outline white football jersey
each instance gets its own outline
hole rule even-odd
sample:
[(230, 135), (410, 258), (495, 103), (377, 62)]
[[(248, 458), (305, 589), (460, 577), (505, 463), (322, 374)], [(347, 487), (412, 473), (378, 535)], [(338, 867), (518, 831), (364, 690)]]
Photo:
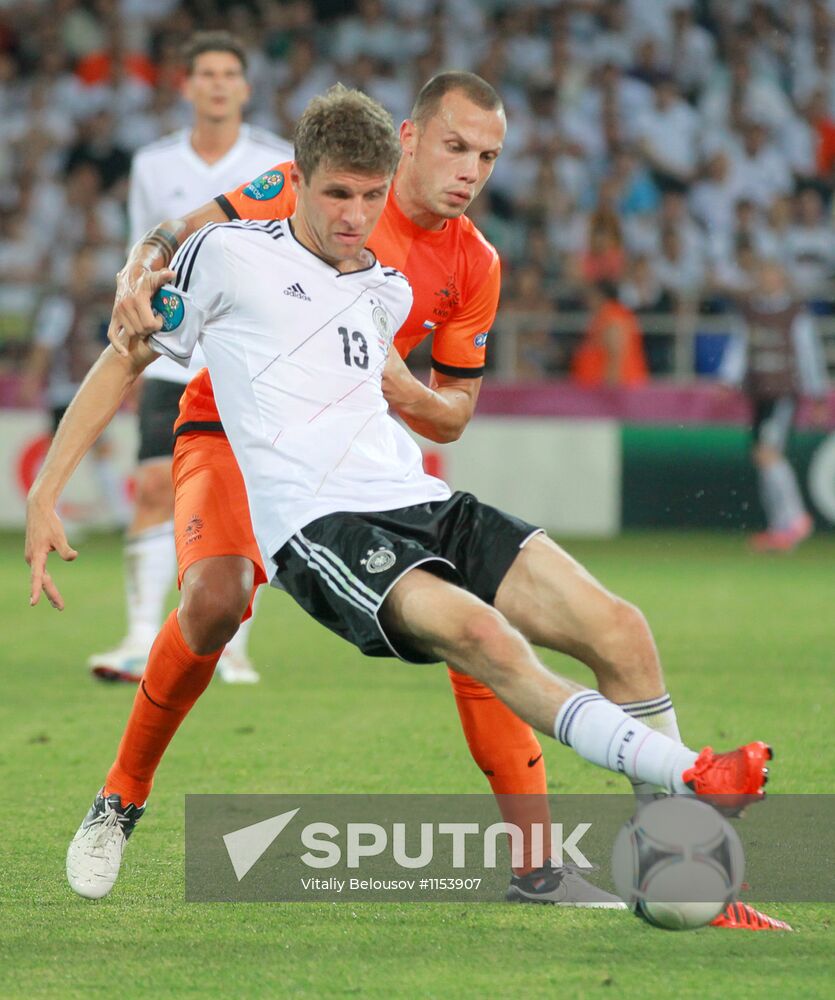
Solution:
[[(184, 129), (138, 150), (132, 162), (128, 200), (129, 237), (131, 246), (152, 228), (164, 220), (178, 218), (200, 207), (222, 193), (233, 189), (279, 163), (293, 158), (292, 144), (262, 129), (242, 124), (238, 140), (225, 156), (211, 164), (206, 163), (194, 150), (191, 144), (191, 129)], [(185, 369), (167, 360), (162, 360), (149, 369), (147, 376), (185, 384), (206, 363), (198, 347), (191, 368)]]
[(318, 517), (338, 511), (382, 511), (450, 497), (446, 483), (423, 472), (421, 450), (399, 423), (389, 415), (380, 380), (392, 339), (410, 311), (413, 292), (404, 274), (376, 262), (362, 271), (342, 273), (296, 241), (290, 220), (238, 221), (205, 227), (188, 240), (171, 261), (178, 278), (154, 299), (165, 320), (165, 330), (148, 341), (159, 352), (187, 366), (197, 343), (204, 347), (219, 412), (245, 481), (256, 538), (270, 576), (276, 568), (271, 558), (292, 535)]

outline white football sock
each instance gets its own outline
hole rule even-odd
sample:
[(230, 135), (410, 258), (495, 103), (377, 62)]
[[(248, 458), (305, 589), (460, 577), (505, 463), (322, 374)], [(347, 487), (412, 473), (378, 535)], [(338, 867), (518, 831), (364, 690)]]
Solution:
[(768, 529), (772, 531), (784, 531), (793, 525), (806, 511), (795, 473), (791, 466), (784, 457), (775, 463), (758, 470), (761, 500), (766, 514)]
[(234, 636), (227, 643), (225, 649), (243, 657), (247, 657), (247, 652), (250, 633), (253, 624), (263, 588), (259, 587), (253, 599), (252, 610), (252, 614), (250, 618), (242, 622)]
[(806, 511), (794, 469), (786, 459), (782, 458), (779, 462), (774, 465), (772, 474), (780, 492), (781, 527), (791, 527)]
[(777, 531), (788, 527), (783, 522), (783, 516), (779, 475), (775, 477), (773, 466), (759, 467), (757, 473), (760, 500), (766, 519), (767, 531)]
[(681, 779), (682, 773), (694, 763), (698, 755), (687, 747), (626, 714), (623, 710), (596, 692), (585, 690), (573, 695), (563, 704), (555, 719), (554, 734), (559, 741), (573, 748), (580, 756), (597, 765), (624, 774), (629, 778), (659, 786), (668, 792), (685, 793), (690, 791)]
[(150, 648), (161, 626), (164, 602), (176, 575), (176, 551), (174, 541), (174, 521), (170, 520), (127, 537), (124, 549), (128, 628), (127, 643), (142, 648)]
[[(640, 720), (651, 729), (664, 735), (678, 743), (682, 743), (677, 723), (676, 714), (669, 693), (665, 693), (657, 698), (627, 703), (622, 703), (618, 706), (630, 717)], [(647, 801), (653, 799), (660, 790), (657, 786), (634, 779), (632, 783), (634, 792), (639, 801)]]

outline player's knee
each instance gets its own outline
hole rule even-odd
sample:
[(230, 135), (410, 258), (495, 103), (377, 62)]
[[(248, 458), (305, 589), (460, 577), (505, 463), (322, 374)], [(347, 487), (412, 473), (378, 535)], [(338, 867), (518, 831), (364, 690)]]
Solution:
[(236, 633), (248, 604), (250, 594), (238, 581), (200, 577), (184, 588), (180, 613), (195, 644), (199, 646), (193, 650), (200, 655), (213, 651), (228, 642)]
[(643, 664), (652, 669), (656, 663), (655, 646), (650, 627), (642, 611), (634, 605), (620, 598), (612, 597), (607, 618), (609, 626), (602, 632), (602, 647), (600, 651), (615, 670), (632, 671)]
[(508, 659), (512, 647), (520, 640), (520, 636), (500, 613), (491, 607), (484, 605), (468, 615), (459, 629), (458, 641), (466, 657), (485, 658), (490, 661), (496, 662)]

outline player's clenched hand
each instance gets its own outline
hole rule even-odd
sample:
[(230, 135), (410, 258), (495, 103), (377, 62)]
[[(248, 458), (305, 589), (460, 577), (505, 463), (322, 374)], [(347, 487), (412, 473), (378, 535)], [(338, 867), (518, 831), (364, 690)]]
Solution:
[(116, 351), (123, 356), (128, 356), (130, 342), (135, 339), (144, 339), (162, 328), (162, 318), (154, 314), (151, 305), (152, 296), (162, 285), (174, 279), (175, 273), (168, 269), (153, 271), (143, 264), (137, 263), (125, 267), (116, 277), (116, 292), (113, 311), (107, 334), (108, 339)]
[(412, 375), (405, 363), (393, 346), (389, 351), (382, 375), (381, 387), (384, 396), (390, 407), (396, 412), (403, 408), (418, 402), (426, 392), (426, 387)]
[(59, 591), (46, 568), (49, 552), (56, 551), (64, 561), (73, 561), (79, 555), (68, 543), (62, 523), (53, 509), (30, 502), (27, 506), (27, 518), (25, 548), (25, 558), (31, 569), (30, 582), (30, 607), (39, 603), (41, 592), (45, 593), (51, 605), (57, 610), (63, 610), (64, 603)]

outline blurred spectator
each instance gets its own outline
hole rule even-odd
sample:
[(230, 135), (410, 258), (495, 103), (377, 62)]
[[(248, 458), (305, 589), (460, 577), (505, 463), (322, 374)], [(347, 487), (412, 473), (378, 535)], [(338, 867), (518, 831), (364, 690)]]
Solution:
[(672, 10), (672, 30), (670, 42), (670, 52), (668, 60), (671, 70), (682, 93), (689, 98), (695, 96), (707, 83), (716, 70), (716, 42), (709, 32), (702, 26), (694, 22), (692, 9), (686, 4), (681, 4)]
[(80, 127), (78, 139), (69, 149), (65, 166), (67, 173), (71, 173), (78, 164), (89, 163), (97, 169), (103, 191), (109, 191), (115, 183), (126, 178), (130, 169), (131, 155), (115, 143), (115, 119), (109, 110), (102, 109), (89, 117)]
[(41, 276), (46, 250), (34, 236), (24, 212), (19, 209), (10, 209), (0, 213), (0, 283), (8, 282), (20, 285), (34, 285)]
[(528, 263), (509, 270), (509, 279), (503, 284), (500, 327), (515, 337), (516, 352), (515, 365), (517, 376), (524, 380), (538, 380), (553, 374), (558, 364), (557, 346), (554, 337), (555, 303), (546, 293), (544, 275), (540, 267), (535, 264)]
[(330, 53), (339, 65), (347, 65), (362, 56), (386, 60), (398, 53), (403, 60), (418, 52), (409, 50), (408, 37), (404, 38), (397, 25), (392, 19), (386, 16), (381, 0), (358, 0), (356, 7), (357, 13), (341, 19), (336, 28)]
[(620, 286), (619, 297), (624, 306), (636, 313), (657, 311), (666, 312), (672, 309), (673, 302), (659, 279), (652, 261), (648, 255), (637, 255), (630, 260), (627, 276)]
[(552, 289), (561, 274), (561, 263), (555, 247), (550, 243), (546, 228), (534, 226), (528, 232), (521, 259), (538, 268), (541, 274), (543, 287), (547, 290)]
[(817, 89), (804, 109), (804, 116), (813, 134), (813, 144), (815, 177), (825, 189), (831, 192), (835, 184), (835, 120), (827, 106), (826, 96), (823, 91)]
[(697, 299), (704, 278), (704, 268), (701, 256), (695, 249), (687, 250), (681, 231), (672, 224), (666, 224), (662, 230), (660, 253), (655, 262), (654, 270), (661, 287), (669, 296), (676, 308), (692, 303)]
[(793, 224), (795, 215), (795, 199), (790, 195), (784, 195), (774, 199), (766, 214), (765, 224), (757, 232), (757, 247), (761, 256), (776, 259), (784, 259), (790, 230)]
[(689, 206), (693, 215), (703, 227), (706, 233), (709, 245), (716, 245), (726, 240), (734, 225), (735, 205), (741, 194), (731, 169), (731, 162), (727, 152), (719, 151), (709, 157), (705, 164), (702, 176), (693, 186), (689, 194)]
[(681, 98), (674, 79), (661, 76), (655, 86), (654, 104), (641, 115), (636, 124), (636, 136), (640, 147), (652, 171), (656, 183), (661, 190), (685, 190), (693, 178), (697, 155), (698, 118), (692, 108)]
[(832, 275), (835, 264), (835, 246), (831, 223), (825, 218), (824, 205), (820, 192), (814, 188), (806, 187), (795, 198), (796, 214), (794, 224), (789, 227), (785, 235), (783, 250), (791, 279), (797, 292), (809, 299), (824, 297), (826, 284)]
[[(66, 281), (43, 300), (36, 315), (31, 350), (27, 361), (21, 392), (21, 402), (31, 404), (38, 403), (43, 390), (45, 404), (50, 416), (50, 432), (54, 434), (62, 417), (85, 375), (105, 345), (112, 295), (109, 282), (104, 287), (97, 278), (95, 255), (91, 247), (82, 247), (73, 255)], [(127, 523), (128, 507), (107, 441), (103, 437), (92, 451), (94, 468), (106, 510), (117, 525)]]
[(744, 233), (739, 233), (734, 239), (731, 253), (716, 260), (711, 268), (710, 289), (722, 301), (733, 300), (750, 292), (755, 285), (758, 258), (752, 237)]
[(705, 131), (723, 131), (731, 121), (733, 108), (737, 105), (742, 116), (749, 120), (756, 120), (774, 128), (778, 128), (791, 113), (790, 102), (777, 81), (752, 72), (749, 59), (748, 48), (744, 38), (740, 36), (735, 39), (727, 54), (727, 61), (709, 80), (699, 100), (699, 109)]
[(624, 274), (626, 258), (624, 250), (622, 230), (618, 215), (611, 208), (599, 208), (592, 213), (588, 220), (587, 241), (584, 250), (575, 257), (573, 265), (574, 274), (581, 281), (588, 284), (602, 281), (617, 282)]
[(604, 385), (634, 387), (648, 380), (648, 369), (644, 353), (642, 332), (635, 313), (618, 300), (617, 288), (607, 281), (599, 281), (589, 286), (587, 296), (590, 318), (583, 340), (575, 352), (571, 364), (571, 376), (578, 384), (588, 387), (596, 387)]
[(743, 141), (731, 153), (735, 185), (746, 197), (763, 207), (767, 207), (775, 196), (791, 192), (793, 188), (792, 172), (786, 155), (770, 138), (767, 128), (760, 121), (750, 121), (744, 126)]
[(614, 152), (609, 178), (612, 183), (615, 206), (622, 217), (637, 214), (641, 215), (654, 212), (660, 204), (659, 191), (652, 179), (650, 172), (628, 146), (622, 146)]

